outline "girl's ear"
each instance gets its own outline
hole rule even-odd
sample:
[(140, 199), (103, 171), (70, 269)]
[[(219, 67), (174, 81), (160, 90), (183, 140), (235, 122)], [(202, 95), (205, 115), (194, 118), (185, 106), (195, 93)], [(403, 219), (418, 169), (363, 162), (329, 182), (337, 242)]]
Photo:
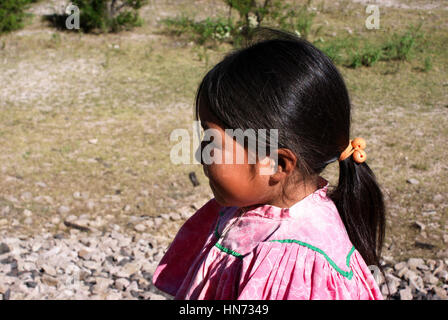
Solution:
[(277, 149), (277, 157), (276, 170), (270, 177), (271, 182), (274, 184), (280, 182), (289, 176), (293, 173), (296, 167), (297, 163), (297, 158), (295, 154), (289, 149), (283, 148), (279, 148), (281, 149)]

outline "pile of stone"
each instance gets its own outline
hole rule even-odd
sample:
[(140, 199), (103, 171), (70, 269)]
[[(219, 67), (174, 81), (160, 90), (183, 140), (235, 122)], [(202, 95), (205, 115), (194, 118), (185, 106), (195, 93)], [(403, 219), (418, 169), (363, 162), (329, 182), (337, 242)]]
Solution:
[(169, 298), (152, 285), (152, 275), (167, 246), (167, 242), (159, 241), (157, 237), (149, 235), (139, 235), (129, 236), (114, 231), (104, 234), (92, 234), (86, 235), (74, 232), (67, 236), (60, 234), (55, 236), (48, 234), (31, 237), (0, 237), (0, 299), (133, 299), (165, 299)]
[(386, 276), (387, 282), (390, 292), (388, 290), (384, 278), (380, 277), (379, 281), (382, 293), (390, 299), (407, 300), (448, 300), (448, 259), (443, 260), (441, 259), (436, 260), (430, 259), (425, 260), (420, 258), (411, 258), (406, 261), (399, 262), (392, 265), (387, 265), (384, 269)]
[[(152, 276), (157, 265), (169, 244), (169, 239), (147, 233), (128, 235), (114, 231), (102, 233), (98, 232), (85, 233), (72, 229), (70, 233), (54, 235), (50, 233), (30, 237), (12, 236), (0, 236), (0, 299), (149, 299), (171, 299), (152, 285)], [(448, 259), (440, 260), (413, 258), (407, 261), (385, 265), (386, 279), (389, 285), (391, 299), (448, 299)], [(384, 279), (379, 278), (380, 286), (384, 296), (388, 294)]]

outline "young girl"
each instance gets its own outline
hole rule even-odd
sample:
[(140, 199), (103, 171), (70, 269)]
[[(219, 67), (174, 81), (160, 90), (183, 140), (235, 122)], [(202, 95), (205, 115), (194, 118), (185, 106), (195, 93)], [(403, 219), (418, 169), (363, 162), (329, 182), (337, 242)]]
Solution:
[[(222, 140), (217, 145), (244, 152), (246, 162), (242, 164), (214, 163), (202, 164), (214, 196), (182, 226), (159, 265), (153, 277), (155, 286), (179, 299), (383, 299), (368, 265), (379, 265), (379, 257), (384, 235), (385, 212), (382, 194), (366, 161), (365, 142), (361, 137), (350, 141), (350, 101), (343, 79), (329, 58), (311, 44), (289, 33), (268, 29), (271, 37), (230, 53), (206, 74), (198, 89), (196, 99), (196, 111), (204, 129), (213, 129), (221, 132)], [(250, 148), (232, 139), (225, 139), (225, 129), (278, 129), (278, 146), (269, 156), (275, 155), (275, 169), (269, 174), (259, 174), (267, 163), (258, 157), (256, 163), (248, 163)], [(339, 183), (330, 193), (327, 181), (318, 175), (333, 161), (339, 161)], [(203, 141), (200, 148), (204, 148), (211, 142)]]

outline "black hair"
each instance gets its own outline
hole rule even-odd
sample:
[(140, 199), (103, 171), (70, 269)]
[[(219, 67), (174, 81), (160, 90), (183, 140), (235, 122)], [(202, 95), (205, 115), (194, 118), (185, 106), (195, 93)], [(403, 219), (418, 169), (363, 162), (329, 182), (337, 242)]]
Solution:
[[(348, 92), (341, 75), (329, 58), (309, 42), (298, 37), (291, 33), (264, 27), (255, 32), (254, 42), (242, 48), (234, 49), (206, 74), (198, 88), (196, 96), (196, 117), (198, 117), (200, 102), (206, 104), (210, 111), (227, 129), (259, 129), (263, 128), (278, 129), (278, 148), (286, 148), (295, 153), (298, 159), (297, 165), (300, 172), (306, 176), (317, 176), (330, 163), (336, 161), (348, 145), (350, 137), (351, 107)], [(372, 172), (366, 162), (359, 164), (351, 156), (339, 162), (339, 181), (337, 187), (329, 193), (329, 197), (334, 201), (351, 241), (368, 265), (376, 264), (382, 270), (379, 260), (385, 233), (385, 207), (382, 193)], [(261, 36), (262, 40), (256, 40)]]

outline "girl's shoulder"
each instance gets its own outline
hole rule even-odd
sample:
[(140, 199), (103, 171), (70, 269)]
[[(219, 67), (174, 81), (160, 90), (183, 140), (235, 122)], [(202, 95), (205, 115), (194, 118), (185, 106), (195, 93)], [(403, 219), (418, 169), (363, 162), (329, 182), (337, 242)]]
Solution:
[(353, 247), (335, 204), (327, 195), (327, 183), (309, 196), (289, 208), (280, 208), (268, 205), (260, 206), (251, 209), (238, 219), (237, 208), (233, 207), (221, 208), (219, 217), (215, 230), (215, 235), (220, 239), (219, 245), (230, 252), (236, 252), (242, 257), (250, 255), (260, 247), (267, 247), (271, 248), (300, 246), (316, 253), (340, 270), (347, 270), (346, 265), (355, 248)]

